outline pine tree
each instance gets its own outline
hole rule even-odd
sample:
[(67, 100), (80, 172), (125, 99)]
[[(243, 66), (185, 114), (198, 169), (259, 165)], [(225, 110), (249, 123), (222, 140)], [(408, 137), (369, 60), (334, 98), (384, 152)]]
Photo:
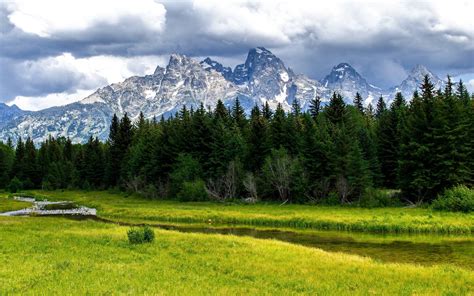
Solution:
[(325, 113), (327, 117), (332, 124), (338, 124), (342, 123), (345, 117), (346, 113), (346, 106), (343, 99), (341, 95), (334, 92), (329, 104), (326, 109)]
[(214, 111), (214, 118), (222, 120), (227, 123), (228, 119), (229, 119), (229, 115), (228, 111), (221, 100), (219, 99), (217, 102), (216, 107)]
[(287, 120), (286, 115), (280, 103), (279, 103), (276, 110), (274, 115), (270, 123), (270, 134), (272, 146), (273, 148), (278, 149), (286, 147), (288, 145), (288, 141)]
[(321, 110), (321, 100), (319, 96), (317, 96), (313, 99), (311, 99), (309, 107), (309, 110), (312, 117), (316, 120), (317, 117)]
[(434, 150), (434, 146), (432, 130), (433, 112), (434, 88), (430, 81), (428, 76), (425, 76), (424, 81), (421, 87), (422, 93), (420, 98), (415, 90), (415, 92), (408, 111), (402, 134), (400, 159), (399, 164), (399, 177), (400, 187), (404, 195), (414, 201), (419, 202), (432, 199), (436, 196), (436, 188), (438, 188), (439, 184), (434, 176), (434, 161), (433, 156)]
[(268, 121), (270, 121), (272, 119), (273, 113), (270, 108), (268, 101), (265, 101), (265, 103), (262, 107), (262, 114), (264, 118)]
[(357, 92), (353, 102), (354, 105), (359, 112), (364, 113), (363, 99), (362, 99), (361, 95)]
[(292, 112), (293, 116), (297, 117), (300, 116), (301, 112), (301, 107), (298, 99), (296, 98), (295, 97), (292, 103)]
[(245, 112), (241, 105), (240, 106), (240, 102), (238, 98), (236, 98), (235, 101), (234, 105), (232, 108), (232, 117), (234, 121), (240, 129), (242, 132), (245, 128), (246, 124)]
[(383, 186), (390, 188), (396, 188), (397, 182), (397, 175), (401, 136), (401, 130), (403, 123), (405, 111), (405, 101), (401, 93), (398, 92), (395, 97), (388, 111), (383, 113), (377, 123), (378, 158), (381, 166), (382, 182)]
[(387, 110), (385, 102), (382, 96), (381, 95), (377, 102), (376, 108), (376, 112), (375, 114), (376, 118), (380, 118), (386, 111)]
[(24, 172), (25, 176), (24, 175), (25, 180), (24, 184), (25, 188), (35, 188), (39, 186), (40, 182), (39, 170), (37, 165), (36, 152), (36, 148), (33, 142), (29, 136), (25, 142)]
[(265, 158), (268, 154), (270, 150), (269, 128), (268, 126), (269, 124), (266, 118), (260, 114), (258, 107), (255, 107), (252, 111), (250, 121), (249, 132), (247, 138), (248, 147), (246, 160), (246, 164), (249, 170), (253, 172), (257, 172), (262, 166)]
[(0, 143), (0, 188), (4, 188), (8, 185), (9, 181), (9, 174), (14, 158), (14, 151), (8, 144), (6, 145), (1, 142)]

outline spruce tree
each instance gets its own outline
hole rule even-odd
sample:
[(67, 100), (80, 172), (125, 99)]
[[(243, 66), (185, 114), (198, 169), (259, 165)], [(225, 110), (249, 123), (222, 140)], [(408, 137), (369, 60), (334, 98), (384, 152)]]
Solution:
[(312, 117), (316, 120), (317, 117), (321, 110), (321, 100), (319, 96), (317, 96), (313, 99), (311, 99), (309, 107), (309, 111)]
[(376, 118), (380, 118), (386, 111), (387, 110), (385, 102), (382, 96), (380, 96), (377, 102), (376, 108), (376, 112), (375, 114)]
[(334, 92), (329, 104), (326, 108), (325, 112), (326, 116), (332, 124), (339, 124), (343, 123), (346, 113), (346, 106), (344, 102), (343, 97), (335, 92)]
[(353, 102), (354, 105), (359, 112), (364, 113), (363, 99), (362, 99), (361, 95), (357, 92)]

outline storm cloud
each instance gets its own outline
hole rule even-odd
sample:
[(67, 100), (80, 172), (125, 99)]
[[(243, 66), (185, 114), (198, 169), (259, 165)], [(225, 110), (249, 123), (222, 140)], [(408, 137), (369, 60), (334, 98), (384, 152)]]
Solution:
[(382, 87), (388, 87), (399, 83), (414, 65), (423, 64), (442, 77), (448, 74), (474, 80), (474, 23), (470, 14), (474, 9), (472, 1), (453, 0), (448, 3), (444, 1), (327, 1), (230, 1), (198, 0), (194, 1), (112, 0), (99, 1), (19, 0), (0, 3), (0, 101), (17, 103), (22, 107), (36, 109), (60, 103), (60, 99), (51, 100), (53, 93), (57, 99), (63, 94), (69, 98), (77, 92), (77, 98), (65, 99), (64, 103), (80, 99), (79, 95), (110, 83), (117, 82), (129, 76), (151, 73), (157, 64), (164, 65), (170, 53), (176, 52), (199, 58), (210, 56), (226, 65), (234, 66), (244, 60), (249, 48), (260, 46), (269, 48), (297, 73), (303, 73), (314, 79), (321, 79), (337, 63), (348, 62), (372, 83)]

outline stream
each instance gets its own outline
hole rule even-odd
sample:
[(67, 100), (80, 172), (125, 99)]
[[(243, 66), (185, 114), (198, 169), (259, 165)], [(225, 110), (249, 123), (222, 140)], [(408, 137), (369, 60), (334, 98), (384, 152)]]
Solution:
[[(172, 230), (187, 233), (221, 234), (226, 235), (247, 236), (262, 239), (272, 239), (320, 249), (331, 252), (340, 252), (369, 257), (379, 261), (386, 262), (412, 263), (424, 265), (447, 264), (474, 270), (474, 236), (466, 236), (416, 235), (382, 234), (372, 234), (336, 231), (300, 230), (293, 231), (289, 230), (264, 229), (244, 227), (231, 227), (225, 226), (219, 227), (184, 225), (153, 224), (151, 226), (167, 230)], [(96, 209), (76, 205), (68, 201), (53, 202), (49, 201), (37, 201), (32, 198), (18, 197), (14, 199), (34, 203), (31, 208), (3, 213), (0, 216), (29, 216), (48, 217), (55, 216), (78, 220), (92, 219), (101, 222), (132, 226), (127, 223), (115, 222), (96, 216)]]

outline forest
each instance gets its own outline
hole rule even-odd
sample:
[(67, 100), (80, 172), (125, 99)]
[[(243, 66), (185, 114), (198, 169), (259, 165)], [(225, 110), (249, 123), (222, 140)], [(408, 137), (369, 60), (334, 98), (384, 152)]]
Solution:
[(383, 206), (430, 203), (447, 189), (460, 185), (467, 190), (474, 185), (474, 100), (462, 82), (453, 83), (449, 77), (444, 90), (435, 90), (427, 75), (419, 89), (408, 102), (399, 92), (388, 107), (380, 97), (376, 106), (364, 107), (362, 98), (358, 93), (351, 104), (346, 104), (340, 94), (335, 93), (326, 105), (317, 98), (313, 100), (307, 112), (302, 112), (298, 101), (294, 99), (291, 112), (285, 112), (280, 104), (273, 112), (269, 105), (255, 106), (248, 117), (238, 99), (228, 108), (220, 100), (214, 108), (200, 107), (195, 110), (184, 106), (180, 112), (169, 118), (144, 119), (143, 114), (134, 122), (125, 114), (121, 119), (114, 115), (111, 122), (109, 138), (104, 144), (92, 135), (86, 144), (74, 144), (67, 138), (50, 138), (37, 146), (28, 138), (0, 144), (0, 187), (13, 192), (25, 189), (114, 189), (136, 193), (152, 199), (177, 199), (182, 201), (227, 200), (243, 199), (250, 202), (261, 200), (283, 203), (352, 204)]

